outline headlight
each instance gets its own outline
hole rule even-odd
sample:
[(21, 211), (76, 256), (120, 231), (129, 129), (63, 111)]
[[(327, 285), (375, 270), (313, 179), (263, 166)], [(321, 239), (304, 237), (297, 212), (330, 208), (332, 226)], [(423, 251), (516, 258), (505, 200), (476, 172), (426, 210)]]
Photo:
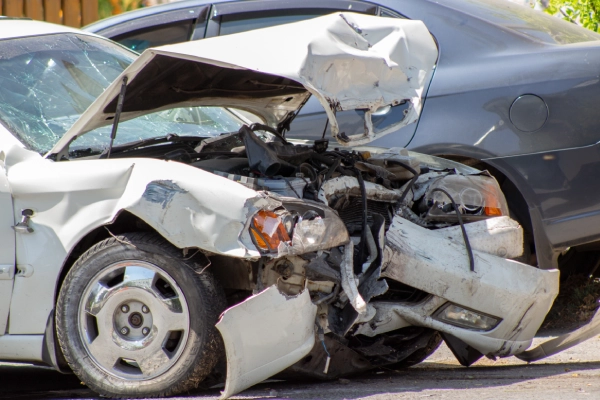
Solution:
[(286, 255), (294, 255), (303, 254), (320, 250), (324, 250), (347, 244), (349, 240), (348, 232), (343, 222), (335, 212), (325, 205), (310, 201), (286, 199), (282, 207), (272, 211), (262, 210), (253, 215), (250, 221), (249, 229), (253, 243), (263, 253), (278, 257)]
[(285, 229), (288, 234), (289, 238), (293, 236), (293, 231), (297, 221), (298, 221), (298, 215), (294, 213), (294, 214), (286, 212), (279, 212), (281, 213), (277, 213), (280, 217), (284, 226)]
[(283, 242), (290, 242), (290, 234), (286, 228), (281, 216), (272, 211), (261, 210), (254, 215), (250, 226), (250, 231), (256, 245), (260, 250), (268, 252), (277, 252), (279, 245)]
[(504, 196), (497, 182), (493, 177), (482, 175), (472, 175), (468, 176), (458, 175), (448, 175), (438, 179), (429, 186), (423, 200), (423, 205), (427, 214), (426, 219), (434, 221), (455, 221), (457, 217), (450, 200), (443, 192), (433, 190), (437, 188), (442, 189), (451, 195), (465, 221), (476, 220), (505, 215), (509, 215), (508, 207)]
[(433, 318), (453, 325), (473, 330), (488, 331), (494, 328), (500, 322), (500, 318), (493, 317), (479, 313), (475, 311), (467, 309), (452, 303), (446, 303), (433, 314)]

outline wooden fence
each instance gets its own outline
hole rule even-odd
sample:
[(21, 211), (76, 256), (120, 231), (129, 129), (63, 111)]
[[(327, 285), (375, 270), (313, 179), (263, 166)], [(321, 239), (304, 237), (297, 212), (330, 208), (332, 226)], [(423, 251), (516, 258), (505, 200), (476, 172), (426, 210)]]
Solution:
[(98, 0), (0, 0), (0, 15), (15, 17), (28, 17), (37, 20), (43, 20), (54, 23), (67, 25), (74, 27), (80, 27), (98, 20)]

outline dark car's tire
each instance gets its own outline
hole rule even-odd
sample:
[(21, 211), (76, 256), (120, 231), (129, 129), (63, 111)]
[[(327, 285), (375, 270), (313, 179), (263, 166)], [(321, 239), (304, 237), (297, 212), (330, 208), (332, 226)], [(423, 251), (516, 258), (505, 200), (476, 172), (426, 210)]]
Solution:
[(146, 233), (130, 233), (104, 240), (94, 246), (79, 258), (67, 275), (60, 291), (56, 311), (57, 338), (68, 364), (79, 378), (92, 389), (105, 396), (134, 398), (168, 396), (194, 389), (209, 374), (224, 350), (215, 325), (220, 313), (225, 307), (225, 296), (208, 270), (198, 275), (181, 257), (181, 253), (159, 236)]

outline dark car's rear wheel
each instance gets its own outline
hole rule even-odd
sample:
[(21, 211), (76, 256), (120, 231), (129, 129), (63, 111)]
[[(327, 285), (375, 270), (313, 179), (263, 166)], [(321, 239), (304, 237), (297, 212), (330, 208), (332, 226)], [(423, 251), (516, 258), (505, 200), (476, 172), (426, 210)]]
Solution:
[(76, 375), (93, 390), (110, 397), (136, 397), (167, 396), (195, 388), (208, 375), (223, 351), (219, 335), (214, 326), (224, 306), (224, 296), (208, 271), (198, 274), (190, 268), (171, 245), (157, 235), (133, 233), (102, 241), (83, 254), (69, 272), (61, 289), (57, 305), (57, 337), (66, 359)]

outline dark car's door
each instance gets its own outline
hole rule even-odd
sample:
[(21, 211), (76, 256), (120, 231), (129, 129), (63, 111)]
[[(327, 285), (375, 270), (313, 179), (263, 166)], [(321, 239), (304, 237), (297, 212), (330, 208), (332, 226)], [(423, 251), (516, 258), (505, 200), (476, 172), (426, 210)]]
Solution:
[[(378, 15), (379, 9), (376, 5), (361, 1), (311, 0), (300, 1), (278, 0), (259, 0), (248, 2), (231, 2), (214, 4), (206, 28), (206, 37), (210, 37), (238, 33), (255, 29), (295, 22), (339, 11), (348, 11), (374, 15)], [(292, 138), (315, 139), (322, 137), (327, 119), (322, 106), (315, 98), (311, 98), (305, 105), (300, 113), (295, 119), (287, 136)], [(361, 115), (354, 111), (337, 113), (340, 129), (348, 134), (362, 133), (364, 123)], [(266, 43), (264, 51), (276, 51), (276, 49), (269, 49)], [(326, 138), (330, 134), (326, 133)]]

